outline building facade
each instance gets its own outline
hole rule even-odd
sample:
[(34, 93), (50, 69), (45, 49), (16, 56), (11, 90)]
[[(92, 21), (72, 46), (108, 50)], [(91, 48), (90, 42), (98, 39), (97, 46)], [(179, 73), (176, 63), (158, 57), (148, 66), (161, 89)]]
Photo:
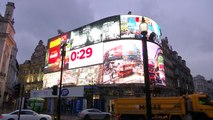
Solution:
[(212, 80), (207, 80), (207, 93), (212, 99), (213, 97), (213, 87), (212, 89), (213, 84), (213, 80), (211, 79)]
[(207, 92), (207, 82), (204, 76), (198, 75), (193, 78), (194, 82), (195, 91), (198, 92), (205, 92), (203, 93)]
[[(87, 108), (96, 107), (102, 110), (106, 110), (113, 111), (113, 102), (115, 98), (126, 97), (139, 97), (145, 95), (145, 89), (143, 68), (142, 61), (142, 44), (139, 28), (142, 18), (141, 16), (133, 15), (122, 15), (120, 16), (114, 16), (102, 19), (93, 23), (84, 26), (67, 32), (49, 39), (47, 47), (47, 54), (45, 63), (43, 82), (43, 86), (44, 90), (51, 90), (52, 85), (59, 85), (62, 78), (62, 88), (74, 88), (80, 86), (84, 86), (84, 95), (80, 97), (78, 96), (69, 96), (63, 97), (63, 101), (65, 101), (64, 106), (71, 104), (70, 101), (74, 101), (77, 99), (82, 100), (86, 100)], [(152, 41), (148, 41), (149, 66), (151, 89), (151, 96), (178, 96), (187, 93), (193, 93), (193, 84), (191, 73), (184, 60), (176, 52), (172, 50), (168, 43), (168, 38), (161, 39), (161, 31), (159, 26), (152, 20), (148, 18), (145, 18), (147, 23), (149, 24), (148, 37), (152, 32), (156, 32), (156, 39)], [(61, 46), (65, 43), (68, 45), (65, 47), (66, 53), (64, 60), (63, 77), (60, 79), (61, 71)], [(55, 98), (48, 95), (49, 96), (41, 96), (47, 100), (47, 104), (52, 104)], [(38, 94), (42, 91), (38, 91), (38, 93), (33, 92), (33, 94)]]
[(170, 45), (167, 37), (166, 37), (162, 39), (162, 43), (161, 44), (164, 55), (165, 70), (168, 88), (172, 88), (171, 89), (170, 93), (167, 94), (180, 95), (188, 93), (190, 94), (194, 92), (194, 87), (193, 80), (190, 69), (186, 66), (186, 61), (182, 59), (182, 57), (178, 55), (177, 51), (174, 51)]
[(0, 14), (0, 107), (2, 106), (5, 90), (5, 88), (7, 80), (9, 66), (11, 54), (13, 49), (16, 47), (16, 42), (15, 44), (14, 38), (15, 30), (13, 25), (14, 23), (13, 14), (13, 10), (14, 12), (15, 7), (14, 3), (10, 2), (8, 2), (6, 6), (6, 8), (4, 16), (1, 16)]
[(43, 76), (44, 72), (43, 71), (44, 69), (46, 49), (46, 46), (44, 45), (42, 40), (40, 40), (33, 53), (31, 57), (31, 60), (27, 60), (22, 64), (20, 64), (20, 73), (19, 80), (23, 85), (24, 83), (25, 89), (25, 97), (28, 98), (30, 97), (30, 91), (33, 90), (41, 90), (43, 86)]
[[(113, 111), (114, 99), (122, 97), (138, 97), (145, 96), (145, 91), (144, 76), (142, 60), (142, 42), (139, 27), (143, 16), (133, 15), (119, 15), (105, 18), (90, 24), (81, 27), (74, 30), (63, 33), (48, 40), (47, 49), (41, 49), (37, 51), (38, 48), (45, 48), (43, 47), (38, 47), (40, 43), (36, 48), (30, 60), (25, 61), (25, 63), (20, 66), (20, 80), (24, 81), (25, 87), (25, 95), (28, 97), (40, 97), (46, 100), (45, 101), (44, 107), (46, 111), (52, 111), (49, 113), (53, 113), (56, 106), (56, 96), (52, 95), (51, 93), (53, 85), (59, 85), (62, 79), (62, 113), (66, 113), (68, 109), (68, 113), (76, 113), (85, 108), (95, 107), (105, 111)], [(155, 31), (157, 39), (148, 41), (150, 82), (152, 96), (178, 96), (187, 93), (193, 93), (192, 79), (190, 71), (185, 62), (177, 53), (178, 52), (172, 50), (168, 42), (168, 38), (161, 39), (161, 31), (159, 26), (153, 20), (146, 18), (147, 23), (151, 26), (149, 26), (148, 36)], [(61, 73), (61, 46), (66, 42), (66, 54), (64, 59), (63, 69)], [(76, 90), (82, 92), (76, 95)]]
[(210, 80), (206, 80), (204, 76), (200, 75), (195, 75), (197, 76), (193, 77), (194, 82), (195, 92), (199, 93), (203, 93), (208, 94), (212, 99), (213, 97), (213, 90), (212, 85), (213, 87), (213, 83), (212, 79)]
[(18, 50), (16, 46), (17, 45), (15, 45), (12, 50), (10, 58), (9, 66), (8, 71), (6, 84), (5, 89), (3, 104), (4, 105), (11, 109), (15, 107), (14, 106), (16, 102), (16, 95), (14, 93), (14, 87), (17, 83), (18, 84), (19, 69), (19, 65), (17, 60), (16, 57)]

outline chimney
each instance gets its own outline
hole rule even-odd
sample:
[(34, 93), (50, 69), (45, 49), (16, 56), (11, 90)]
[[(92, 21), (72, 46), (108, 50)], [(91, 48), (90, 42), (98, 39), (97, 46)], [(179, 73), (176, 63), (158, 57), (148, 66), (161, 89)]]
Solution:
[(8, 2), (6, 6), (6, 10), (5, 13), (4, 18), (8, 20), (13, 21), (13, 12), (15, 8), (15, 4), (12, 2)]

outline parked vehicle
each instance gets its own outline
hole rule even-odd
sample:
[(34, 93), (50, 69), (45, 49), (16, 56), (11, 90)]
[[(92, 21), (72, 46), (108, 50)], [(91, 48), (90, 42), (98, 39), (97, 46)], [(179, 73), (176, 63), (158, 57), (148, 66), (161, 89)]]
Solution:
[[(44, 114), (39, 114), (36, 112), (32, 110), (26, 109), (22, 109), (20, 112), (20, 120), (52, 120), (52, 117), (50, 115)], [(4, 114), (0, 115), (0, 120), (18, 120), (18, 118), (19, 110), (16, 110), (7, 114)]]
[(97, 109), (92, 109), (94, 108), (90, 109), (86, 109), (81, 111), (78, 115), (79, 118), (83, 120), (98, 120), (96, 119), (103, 120), (109, 120), (111, 117), (111, 113), (107, 112), (103, 112)]
[[(190, 117), (193, 120), (209, 120), (209, 118), (213, 118), (213, 105), (210, 98), (207, 95), (203, 94), (194, 94), (190, 95), (186, 95), (178, 97), (152, 97), (151, 100), (152, 107), (151, 105), (152, 111), (152, 120), (183, 120)], [(146, 120), (147, 116), (146, 115), (146, 101), (145, 97), (141, 97), (143, 98), (119, 98), (114, 101), (115, 103), (115, 116), (116, 114), (118, 120)]]

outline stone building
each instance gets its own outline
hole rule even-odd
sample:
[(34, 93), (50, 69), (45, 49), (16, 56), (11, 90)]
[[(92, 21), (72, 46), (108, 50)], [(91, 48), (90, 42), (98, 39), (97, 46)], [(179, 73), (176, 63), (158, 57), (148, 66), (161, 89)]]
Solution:
[(207, 92), (207, 86), (206, 88), (207, 84), (207, 81), (206, 81), (204, 76), (198, 75), (193, 78), (194, 82), (195, 92)]
[(195, 75), (197, 76), (193, 77), (194, 82), (195, 92), (200, 93), (204, 93), (208, 94), (212, 99), (213, 97), (213, 87), (212, 89), (213, 84), (213, 80), (212, 79), (210, 80), (206, 80), (204, 76), (200, 75)]
[(31, 60), (27, 60), (22, 64), (20, 64), (20, 72), (19, 81), (23, 82), (23, 83), (25, 86), (25, 97), (29, 98), (30, 96), (30, 91), (33, 90), (40, 90), (42, 89), (43, 81), (42, 82), (43, 76), (43, 72), (45, 61), (46, 49), (45, 45), (44, 45), (42, 40), (40, 40), (33, 53), (31, 57)]
[(212, 88), (213, 84), (213, 80), (211, 79), (212, 80), (207, 80), (207, 93), (213, 100), (213, 86)]
[(10, 59), (13, 55), (11, 57), (12, 50), (15, 49), (16, 49), (16, 43), (14, 40), (14, 36), (15, 32), (14, 25), (13, 12), (15, 8), (15, 7), (14, 3), (10, 2), (8, 2), (6, 6), (6, 8), (4, 16), (1, 16), (0, 14), (0, 107), (2, 106), (5, 90), (7, 88), (5, 88), (8, 76), (8, 71), (9, 67)]
[(166, 37), (162, 39), (162, 43), (161, 44), (164, 55), (165, 70), (167, 82), (167, 85), (168, 89), (172, 89), (166, 94), (175, 95), (181, 95), (187, 93), (193, 93), (194, 90), (193, 81), (190, 69), (186, 66), (186, 61), (182, 59), (182, 57), (178, 55), (177, 51), (174, 51), (170, 45), (169, 46), (168, 38)]
[(19, 65), (17, 60), (16, 57), (18, 50), (16, 46), (14, 46), (12, 50), (12, 53), (11, 53), (9, 65), (6, 84), (5, 89), (3, 104), (11, 108), (14, 106), (16, 97), (14, 96), (16, 96), (14, 92), (14, 87), (17, 83), (18, 85), (19, 80), (18, 82), (19, 69)]

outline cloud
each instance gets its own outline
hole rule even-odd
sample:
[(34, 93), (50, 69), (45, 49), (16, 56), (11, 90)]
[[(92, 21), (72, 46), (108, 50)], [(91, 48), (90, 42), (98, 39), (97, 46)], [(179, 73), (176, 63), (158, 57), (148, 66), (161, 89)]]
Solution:
[[(15, 39), (17, 43), (19, 51), (17, 56), (19, 63), (23, 63), (25, 60), (30, 58), (39, 40), (43, 40), (46, 45), (48, 39), (57, 35), (57, 30), (60, 29), (64, 31), (69, 31), (103, 18), (115, 15), (123, 14), (127, 14), (128, 11), (132, 11), (132, 14), (146, 16), (157, 22), (161, 27), (163, 35), (168, 37), (169, 43), (176, 52), (186, 61), (187, 65), (191, 70), (194, 77), (197, 74), (203, 74), (208, 79), (213, 78), (213, 74), (211, 69), (213, 57), (213, 41), (211, 36), (213, 29), (213, 15), (212, 17), (213, 10), (212, 6), (213, 2), (212, 0), (204, 0), (206, 1), (199, 0), (193, 1), (195, 0), (150, 0), (146, 1), (138, 0), (105, 0), (107, 1), (99, 0), (59, 0), (61, 1), (53, 0), (36, 0), (32, 1), (26, 0), (14, 0), (16, 8), (14, 12), (16, 34), (15, 35)], [(8, 1), (4, 0), (0, 2), (0, 9), (4, 14), (4, 9), (7, 2)]]
[(93, 11), (89, 8), (89, 4), (87, 1), (83, 2), (83, 1), (74, 0), (70, 1), (64, 0), (61, 2), (59, 2), (55, 0), (48, 0), (26, 1), (22, 0), (24, 1), (15, 1), (15, 5), (16, 7), (14, 16), (15, 20), (15, 27), (16, 31), (15, 40), (17, 43), (19, 50), (18, 55), (18, 59), (19, 63), (23, 63), (26, 59), (30, 59), (35, 47), (38, 43), (39, 40), (43, 40), (46, 45), (48, 39), (57, 35), (57, 30), (60, 29), (66, 32), (67, 31), (71, 30), (83, 25), (88, 24), (88, 23), (93, 21), (94, 19), (92, 12)]

